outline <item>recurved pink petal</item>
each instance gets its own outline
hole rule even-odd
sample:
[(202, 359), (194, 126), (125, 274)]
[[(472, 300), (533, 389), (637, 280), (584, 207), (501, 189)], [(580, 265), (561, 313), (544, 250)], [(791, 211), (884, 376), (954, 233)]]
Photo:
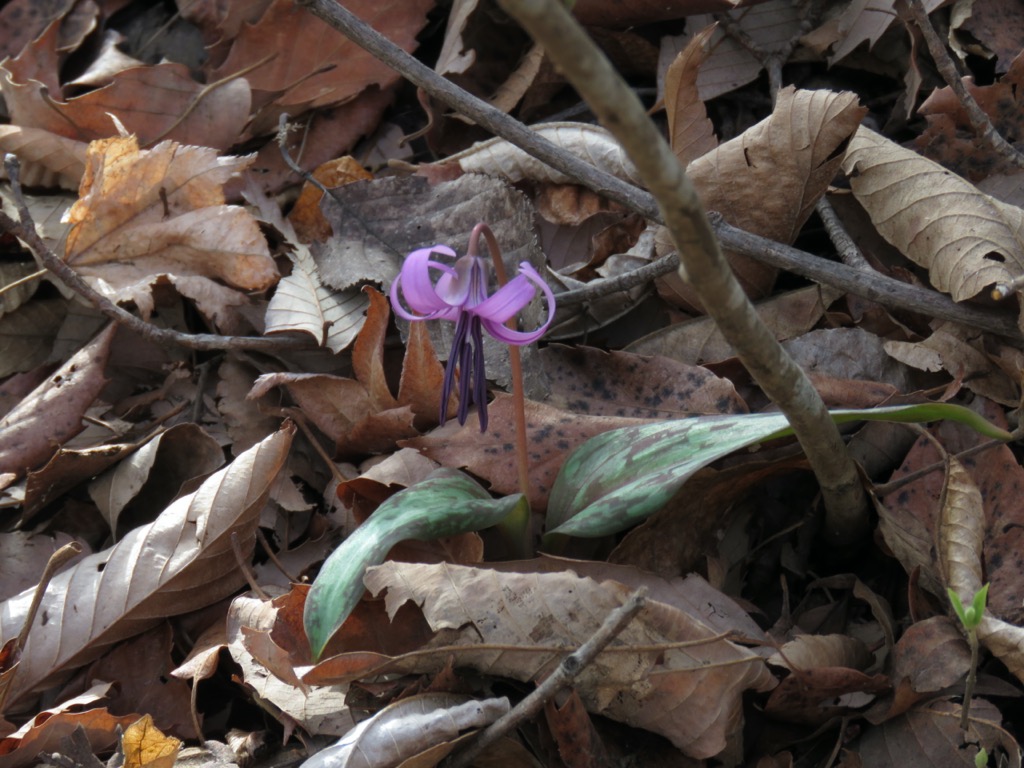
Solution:
[[(390, 297), (395, 313), (408, 320), (423, 320), (424, 316), (445, 318), (453, 307), (438, 294), (431, 279), (431, 270), (436, 270), (446, 274), (454, 274), (454, 268), (430, 258), (433, 253), (455, 256), (454, 251), (446, 246), (438, 245), (414, 251), (407, 256), (399, 275), (391, 284)], [(403, 307), (402, 298), (411, 310), (418, 314), (412, 314)]]

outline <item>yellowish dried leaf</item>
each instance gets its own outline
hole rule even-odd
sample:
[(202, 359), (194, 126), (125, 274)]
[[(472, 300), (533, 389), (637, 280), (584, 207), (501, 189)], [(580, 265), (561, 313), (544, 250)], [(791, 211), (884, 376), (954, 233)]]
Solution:
[[(145, 315), (152, 309), (151, 286), (162, 275), (176, 283), (180, 293), (200, 299), (200, 308), (207, 316), (225, 320), (231, 303), (242, 303), (246, 297), (237, 290), (265, 290), (277, 280), (277, 270), (256, 220), (242, 207), (225, 204), (223, 184), (252, 161), (247, 157), (219, 157), (213, 149), (163, 142), (150, 150), (140, 150), (133, 136), (91, 142), (79, 198), (68, 214), (71, 225), (65, 249), (65, 260), (83, 275), (100, 279), (117, 301), (134, 301)], [(212, 281), (220, 280), (232, 287), (228, 290)]]

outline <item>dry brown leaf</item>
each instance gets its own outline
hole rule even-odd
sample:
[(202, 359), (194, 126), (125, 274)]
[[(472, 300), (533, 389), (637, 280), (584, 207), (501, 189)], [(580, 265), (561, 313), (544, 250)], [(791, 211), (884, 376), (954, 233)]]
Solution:
[[(597, 582), (568, 572), (519, 574), (447, 565), (411, 565), (391, 562), (369, 570), (365, 582), (373, 594), (386, 589), (386, 605), (391, 616), (408, 600), (419, 606), (432, 629), (439, 632), (437, 654), (418, 653), (398, 658), (388, 668), (439, 670), (454, 653), (457, 666), (469, 666), (487, 674), (537, 681), (549, 675), (564, 655), (551, 647), (577, 647), (594, 633), (608, 613), (627, 599), (630, 589), (614, 581)], [(745, 689), (770, 689), (774, 682), (762, 660), (750, 652), (720, 639), (692, 646), (633, 651), (628, 647), (712, 638), (717, 634), (698, 617), (650, 599), (639, 615), (597, 659), (576, 678), (575, 687), (590, 711), (665, 735), (688, 756), (709, 757), (721, 751), (742, 726), (741, 694)], [(332, 664), (344, 663), (345, 654), (318, 665), (326, 672)]]
[[(985, 516), (980, 492), (959, 460), (949, 456), (945, 497), (939, 524), (939, 552), (942, 575), (949, 588), (957, 592), (964, 606), (970, 605), (975, 595), (982, 587), (982, 556)], [(1002, 621), (986, 611), (978, 628), (978, 638), (985, 647), (998, 658), (1020, 679), (1024, 680), (1024, 630)]]
[(280, 420), (261, 411), (258, 405), (247, 397), (258, 374), (256, 369), (232, 352), (217, 370), (216, 400), (217, 409), (232, 442), (231, 453), (236, 456), (255, 445), (274, 431)]
[[(256, 220), (242, 207), (226, 205), (222, 185), (248, 165), (250, 158), (219, 158), (214, 150), (163, 142), (151, 150), (140, 150), (134, 136), (92, 142), (79, 198), (69, 213), (71, 228), (67, 238), (65, 260), (81, 274), (102, 281), (119, 301), (134, 301), (145, 316), (152, 310), (151, 284), (164, 275), (184, 294), (194, 299), (202, 313), (222, 324), (231, 324), (230, 304), (246, 302), (245, 295), (234, 289), (264, 290), (277, 281), (277, 270)], [(214, 279), (224, 280), (231, 288), (215, 284)]]
[[(980, 183), (991, 177), (1018, 171), (1012, 160), (999, 154), (988, 139), (975, 133), (961, 99), (948, 86), (933, 91), (917, 109), (917, 113), (924, 116), (928, 126), (913, 142), (923, 155), (939, 163), (974, 183)], [(1024, 118), (1024, 106), (1021, 102), (1020, 88), (1024, 79), (1024, 56), (1017, 56), (1010, 68), (998, 81), (989, 85), (977, 85), (972, 77), (963, 77), (962, 84), (989, 118), (1001, 136), (1017, 136)]]
[(509, 712), (509, 700), (504, 697), (479, 700), (452, 693), (437, 692), (412, 695), (394, 702), (360, 723), (338, 743), (325, 748), (303, 764), (307, 768), (376, 768), (380, 766), (437, 766), (462, 741)]
[(224, 457), (220, 444), (195, 423), (180, 423), (160, 434), (89, 483), (89, 494), (117, 537), (119, 519), (123, 512), (163, 509), (177, 495), (183, 484), (195, 478), (203, 478), (223, 465)]
[[(739, 88), (756, 79), (763, 69), (761, 62), (746, 48), (719, 28), (710, 41), (712, 54), (701, 67), (697, 82), (700, 98), (706, 101)], [(782, 50), (800, 33), (801, 16), (798, 7), (788, 0), (769, 0), (735, 10), (731, 14), (737, 27), (764, 51)], [(716, 18), (709, 15), (692, 15), (687, 20), (687, 32), (691, 34), (714, 23)], [(683, 40), (677, 37), (663, 40), (662, 57), (669, 55), (673, 59), (677, 51), (683, 47)], [(676, 49), (668, 53), (665, 48)]]
[[(866, 110), (858, 105), (856, 94), (801, 90), (788, 87), (779, 91), (775, 108), (771, 116), (691, 163), (687, 170), (706, 209), (719, 211), (732, 225), (779, 242), (791, 244), (838, 170), (842, 156), (840, 149), (857, 128)], [(774, 281), (774, 270), (747, 258), (729, 255), (737, 276), (750, 296), (758, 298), (767, 292)], [(672, 300), (687, 306), (699, 306), (695, 293), (675, 272), (659, 279), (659, 289)]]
[(147, 714), (133, 723), (124, 731), (121, 744), (124, 755), (124, 768), (172, 768), (183, 743), (178, 739), (164, 735), (155, 725), (151, 715)]
[[(671, 325), (647, 335), (627, 345), (625, 350), (644, 355), (662, 355), (687, 364), (696, 365), (720, 362), (735, 356), (733, 349), (725, 340), (714, 321), (709, 318), (698, 318)], [(830, 305), (842, 295), (841, 291), (822, 285), (815, 285), (776, 295), (755, 304), (756, 313), (780, 342), (802, 335), (815, 327)]]
[(970, 731), (973, 745), (966, 745), (959, 723), (960, 703), (943, 699), (935, 700), (866, 731), (859, 739), (847, 745), (848, 749), (858, 755), (864, 768), (906, 768), (910, 766), (930, 766), (934, 768), (972, 768), (975, 764), (974, 756), (979, 742), (992, 755), (1001, 747), (1010, 757), (1008, 765), (1017, 768), (1021, 765), (1019, 747), (1013, 737), (1001, 725), (1002, 715), (992, 703), (975, 697), (971, 705)]
[[(213, 71), (212, 77), (218, 80), (247, 68), (267, 58), (268, 52), (279, 52), (276, 56), (245, 75), (254, 90), (284, 93), (274, 101), (282, 107), (317, 107), (347, 101), (371, 85), (386, 86), (396, 81), (400, 75), (323, 21), (289, 0), (274, 0), (255, 23), (243, 25), (233, 40), (227, 58)], [(426, 23), (426, 14), (434, 5), (434, 0), (348, 0), (345, 7), (404, 50), (411, 51), (416, 48), (416, 36)], [(295, 40), (301, 40), (303, 45), (293, 45)]]
[(584, 346), (549, 345), (540, 351), (540, 358), (549, 383), (549, 393), (546, 404), (580, 414), (634, 418), (679, 418), (687, 415), (704, 414), (745, 413), (749, 410), (731, 382), (701, 367), (678, 362), (667, 357), (640, 355), (622, 351), (606, 351)]
[[(548, 701), (545, 705), (545, 721), (558, 747), (559, 755), (568, 768), (582, 768), (586, 766), (609, 766), (614, 764), (608, 754), (600, 734), (579, 695), (575, 690), (570, 690), (556, 702)], [(691, 768), (681, 755), (680, 768)]]
[[(98, 683), (84, 693), (60, 704), (39, 712), (14, 733), (0, 741), (0, 760), (5, 768), (20, 768), (37, 764), (40, 753), (51, 753), (60, 748), (61, 740), (80, 727), (84, 729), (87, 742), (98, 752), (116, 744), (118, 727), (126, 728), (139, 717), (135, 714), (116, 716), (109, 712), (107, 708), (94, 706), (104, 695), (110, 687), (110, 683)], [(73, 711), (82, 706), (89, 708), (81, 712)]]
[(47, 460), (60, 445), (83, 429), (82, 416), (107, 382), (103, 371), (117, 328), (112, 324), (28, 395), (0, 421), (0, 474), (9, 472), (19, 476)]
[(121, 71), (145, 65), (145, 63), (125, 53), (120, 49), (126, 40), (125, 36), (113, 29), (105, 29), (103, 34), (100, 50), (89, 64), (84, 72), (65, 84), (71, 87), (98, 87), (106, 85)]
[(673, 152), (685, 168), (694, 160), (717, 147), (718, 141), (703, 102), (698, 95), (697, 77), (701, 64), (711, 55), (710, 38), (717, 26), (712, 25), (696, 34), (679, 53), (666, 71), (664, 100), (669, 129), (669, 139)]
[(189, 686), (169, 674), (175, 665), (172, 659), (172, 650), (175, 644), (171, 623), (165, 621), (152, 629), (115, 647), (90, 666), (85, 673), (86, 679), (108, 681), (117, 684), (108, 697), (108, 708), (114, 713), (140, 712), (152, 715), (157, 727), (183, 735), (194, 733), (190, 702), (191, 694)]
[[(978, 191), (973, 185), (938, 165), (862, 126), (852, 140), (843, 163), (843, 169), (849, 177), (854, 195), (867, 212), (881, 235), (914, 262), (928, 269), (932, 284), (958, 301), (969, 299), (995, 283), (1008, 282), (1024, 273), (1024, 209), (1004, 204)], [(1024, 324), (1023, 307), (1019, 324)]]
[(785, 643), (769, 658), (767, 662), (795, 671), (825, 666), (839, 666), (860, 669), (868, 667), (874, 658), (863, 642), (852, 636), (836, 634), (830, 635), (800, 635)]
[(74, 0), (57, 0), (49, 2), (40, 2), (40, 0), (10, 0), (0, 12), (0, 48), (3, 56), (17, 56), (27, 44), (38, 37), (53, 21), (65, 15), (75, 4)]
[[(321, 212), (321, 200), (324, 193), (307, 180), (303, 185), (299, 196), (288, 215), (288, 219), (294, 227), (299, 241), (304, 243), (327, 240), (331, 233), (331, 228)], [(325, 163), (315, 169), (311, 175), (325, 187), (334, 188), (356, 181), (374, 178), (352, 156), (344, 156)]]
[(400, 405), (391, 392), (386, 379), (383, 362), (384, 346), (390, 315), (390, 306), (388, 298), (371, 286), (365, 286), (363, 292), (368, 296), (370, 304), (366, 321), (355, 342), (352, 353), (352, 364), (356, 379), (365, 386), (374, 410), (380, 411), (396, 408)]
[[(839, 41), (833, 50), (829, 62), (830, 66), (849, 55), (863, 42), (867, 42), (869, 48), (873, 47), (886, 30), (900, 18), (894, 0), (861, 0), (846, 6), (838, 21)], [(922, 4), (928, 13), (941, 5), (944, 0), (922, 0)]]
[[(416, 416), (415, 425), (420, 429), (439, 423), (441, 398), (438, 394), (443, 391), (444, 368), (439, 361), (430, 338), (429, 333), (424, 323), (410, 323), (401, 377), (399, 383), (398, 402), (408, 404)], [(455, 413), (458, 405), (458, 394), (454, 386), (449, 396), (448, 413)]]
[(248, 397), (254, 399), (262, 397), (275, 387), (283, 386), (310, 420), (335, 443), (335, 452), (345, 455), (383, 452), (394, 448), (396, 441), (417, 435), (418, 431), (414, 426), (413, 403), (396, 400), (388, 388), (383, 365), (383, 348), (390, 312), (388, 300), (374, 289), (367, 287), (366, 293), (370, 298), (368, 313), (356, 341), (353, 356), (354, 379), (326, 374), (276, 373), (263, 375), (255, 383)]
[(278, 203), (270, 199), (249, 172), (245, 179), (242, 193), (245, 200), (254, 207), (260, 220), (274, 228), (284, 239), (283, 247), (292, 262), (291, 273), (279, 281), (267, 306), (264, 318), (264, 333), (304, 332), (335, 353), (340, 353), (353, 342), (364, 323), (368, 300), (362, 292), (354, 288), (342, 291), (329, 290), (322, 282), (308, 245), (300, 242), (291, 218), (285, 218)]
[(287, 603), (288, 595), (275, 598), (272, 602), (259, 599), (250, 592), (233, 599), (227, 617), (226, 648), (235, 662), (241, 667), (243, 681), (262, 700), (269, 701), (308, 732), (331, 736), (340, 736), (350, 731), (355, 725), (351, 711), (345, 704), (346, 690), (340, 686), (322, 686), (312, 689), (301, 682), (296, 675), (291, 662), (272, 640), (271, 632), (279, 621), (282, 603)]
[[(903, 488), (896, 497), (886, 497), (886, 506), (880, 506), (880, 528), (887, 543), (907, 570), (919, 569), (921, 583), (945, 602), (944, 582), (957, 591), (966, 606), (982, 585), (982, 556), (990, 585), (989, 604), (978, 630), (979, 640), (1019, 679), (1024, 680), (1024, 630), (998, 617), (1018, 619), (1020, 612), (1019, 600), (1014, 599), (1021, 578), (1016, 501), (1022, 479), (1020, 465), (1006, 446), (991, 448), (980, 463), (972, 457), (960, 461), (952, 457), (949, 481), (934, 472)], [(921, 437), (896, 476), (935, 461), (938, 456), (930, 441)], [(974, 437), (962, 438), (959, 430), (943, 425), (937, 429), (948, 451), (961, 451), (978, 440)], [(936, 554), (930, 521), (934, 519), (935, 499), (944, 496), (947, 502), (939, 511), (941, 527), (937, 535), (939, 550)]]
[[(57, 673), (87, 663), (116, 642), (139, 633), (167, 617), (209, 605), (232, 593), (244, 580), (232, 551), (231, 536), (236, 533), (244, 555), (254, 547), (256, 526), (271, 485), (286, 459), (295, 427), (287, 427), (272, 435), (205, 481), (197, 491), (170, 504), (153, 523), (133, 530), (111, 549), (92, 555), (53, 578), (25, 647), (10, 702), (37, 688)], [(1, 642), (18, 635), (27, 615), (33, 592), (28, 590), (2, 603)]]
[(4, 563), (5, 574), (0, 589), (0, 601), (35, 585), (38, 581), (49, 559), (59, 548), (73, 540), (68, 534), (58, 534), (53, 537), (42, 535), (33, 535), (19, 530), (0, 534), (0, 562)]
[(971, 329), (950, 323), (944, 323), (935, 328), (931, 336), (921, 342), (911, 342), (892, 340), (885, 342), (886, 352), (896, 359), (918, 369), (929, 371), (946, 370), (956, 380), (962, 380), (965, 387), (982, 396), (1011, 408), (1019, 405), (1021, 397), (1019, 376), (1014, 380), (998, 367), (985, 350), (986, 336)]
[(0, 87), (15, 125), (40, 129), (80, 141), (90, 141), (115, 135), (118, 121), (147, 144), (163, 139), (224, 149), (236, 143), (249, 117), (252, 99), (248, 82), (242, 77), (206, 85), (196, 82), (183, 64), (168, 62), (122, 70), (114, 74), (109, 85), (63, 101), (58, 76), (60, 62), (58, 24), (53, 24), (19, 56), (0, 65)]
[(58, 135), (42, 129), (12, 125), (0, 126), (0, 152), (16, 154), (21, 164), (21, 182), (28, 187), (57, 187), (77, 191), (84, 171), (87, 148), (86, 143)]
[[(455, 167), (466, 173), (475, 173), (498, 177), (514, 183), (527, 180), (561, 184), (572, 183), (573, 180), (503, 139), (495, 138), (478, 143), (463, 151), (449, 156), (438, 164), (421, 166), (421, 173), (428, 176)], [(601, 170), (633, 183), (640, 183), (634, 167), (617, 141), (603, 128), (591, 124), (567, 122), (554, 122), (540, 125), (532, 129), (542, 137)]]
[(864, 716), (871, 722), (877, 724), (905, 712), (920, 701), (962, 680), (970, 667), (970, 653), (962, 633), (957, 624), (947, 616), (934, 616), (909, 626), (894, 646), (890, 671), (893, 687), (892, 695), (875, 706)]

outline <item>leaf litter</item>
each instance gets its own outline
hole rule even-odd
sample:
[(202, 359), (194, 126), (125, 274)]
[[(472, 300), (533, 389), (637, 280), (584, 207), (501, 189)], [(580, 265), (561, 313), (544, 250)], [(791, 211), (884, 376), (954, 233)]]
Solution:
[[(849, 427), (878, 509), (874, 539), (834, 552), (817, 537), (817, 487), (783, 426), (674, 268), (626, 283), (669, 252), (656, 225), (468, 122), (293, 2), (180, 2), (180, 16), (136, 2), (37, 5), (16, 0), (0, 11), (1, 87), (8, 110), (0, 147), (18, 158), (28, 195), (0, 182), (4, 214), (25, 203), (41, 239), (100, 296), (161, 329), (222, 339), (217, 350), (194, 351), (103, 319), (97, 299), (37, 268), (40, 257), (6, 234), (0, 303), (0, 575), (1, 765), (32, 765), (40, 754), (87, 766), (117, 750), (134, 766), (168, 766), (205, 741), (203, 761), (243, 765), (287, 756), (314, 765), (440, 765), (552, 676), (641, 587), (647, 603), (563, 689), (484, 753), (507, 764), (845, 765), (971, 765), (980, 746), (1000, 765), (1021, 765), (1019, 687), (1024, 678), (1019, 451), (1009, 442), (1021, 404), (1021, 332), (1004, 338), (909, 306), (808, 281), (750, 256), (729, 255), (761, 315)], [(736, 226), (826, 261), (835, 254), (867, 272), (1012, 317), (1024, 261), (1014, 164), (992, 147), (886, 0), (856, 4), (579, 2), (574, 11), (645, 97), (708, 207)], [(386, 295), (408, 252), (444, 243), (461, 255), (477, 222), (491, 224), (510, 272), (526, 260), (563, 296), (548, 340), (525, 352), (527, 509), (521, 501), (510, 363), (502, 344), (484, 342), (492, 399), (489, 430), (438, 422), (451, 327), (392, 318)], [(546, 57), (497, 9), (469, 0), (445, 9), (424, 2), (344, 4), (388, 38), (567, 152), (625, 180), (640, 181), (618, 144), (592, 120)], [(956, 13), (923, 3), (955, 52), (972, 40), (963, 83), (1009, 140), (1020, 135), (1020, 43), (986, 23), (1024, 23), (1018, 11)], [(990, 584), (969, 731), (958, 728), (970, 653), (945, 588), (967, 600)], [(291, 159), (331, 189), (323, 194), (286, 164), (273, 134), (283, 114)], [(886, 417), (928, 425), (861, 429), (854, 409), (881, 406)], [(49, 553), (74, 540), (85, 552), (41, 585)], [(829, 242), (821, 201), (831, 201), (850, 242)], [(526, 550), (509, 544), (509, 509), (535, 532)], [(538, 300), (523, 312), (521, 328), (535, 327), (547, 308)], [(761, 73), (775, 77), (768, 51), (782, 60), (775, 102)], [(19, 642), (37, 588), (41, 606)]]

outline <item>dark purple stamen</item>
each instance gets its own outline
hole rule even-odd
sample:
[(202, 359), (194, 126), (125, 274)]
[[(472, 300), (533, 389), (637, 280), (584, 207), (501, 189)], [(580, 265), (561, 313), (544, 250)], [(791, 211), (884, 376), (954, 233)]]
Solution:
[(481, 432), (486, 431), (487, 423), (487, 390), (481, 321), (478, 317), (468, 314), (462, 314), (457, 321), (443, 380), (440, 411), (440, 423), (444, 423), (447, 417), (448, 402), (454, 383), (456, 367), (459, 371), (459, 382), (458, 386), (459, 398), (457, 417), (459, 424), (463, 425), (467, 421), (470, 406), (475, 403), (478, 409)]

